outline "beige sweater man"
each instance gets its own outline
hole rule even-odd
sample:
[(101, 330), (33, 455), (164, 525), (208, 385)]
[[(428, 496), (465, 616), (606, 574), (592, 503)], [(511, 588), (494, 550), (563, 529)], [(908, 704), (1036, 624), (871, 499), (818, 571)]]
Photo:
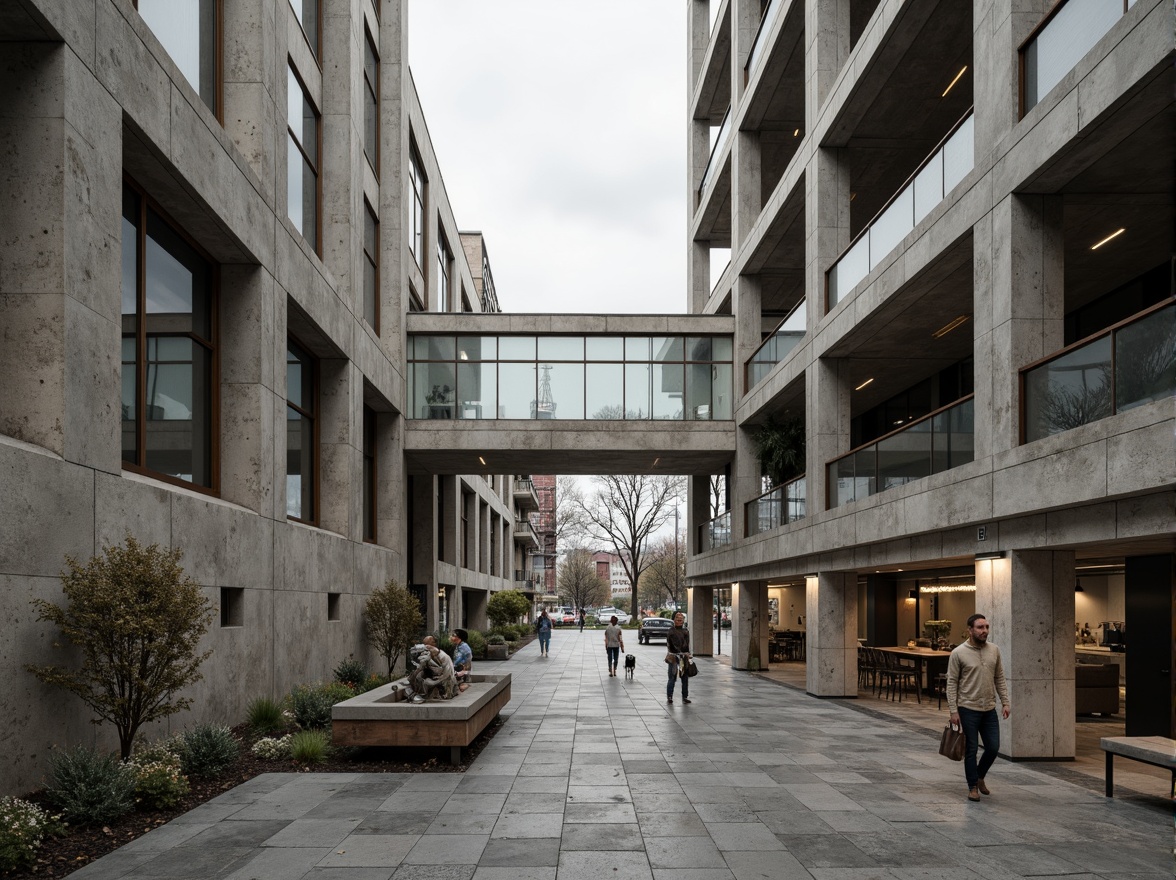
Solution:
[[(954, 649), (949, 657), (946, 686), (951, 723), (960, 725), (966, 738), (964, 765), (969, 801), (978, 802), (981, 795), (991, 794), (984, 778), (998, 755), (1000, 736), (996, 702), (999, 696), (1004, 719), (1010, 716), (1011, 706), (1000, 651), (996, 646), (988, 642), (989, 624), (984, 615), (975, 614), (968, 618), (969, 639)], [(983, 739), (984, 755), (977, 762), (978, 741)]]

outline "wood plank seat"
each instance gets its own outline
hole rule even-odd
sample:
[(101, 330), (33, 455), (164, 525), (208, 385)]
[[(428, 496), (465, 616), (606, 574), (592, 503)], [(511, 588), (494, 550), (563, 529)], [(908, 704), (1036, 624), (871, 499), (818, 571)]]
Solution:
[[(1176, 740), (1159, 736), (1125, 736), (1100, 738), (1100, 747), (1105, 751), (1105, 795), (1109, 798), (1113, 797), (1113, 756), (1117, 755), (1144, 763), (1169, 769), (1172, 775), (1172, 787), (1176, 791)], [(1174, 795), (1170, 790), (1168, 797)]]
[(451, 699), (414, 704), (403, 699), (405, 679), (385, 685), (335, 705), (332, 709), (332, 741), (337, 746), (382, 746), (449, 747), (451, 763), (460, 763), (462, 748), (470, 745), (511, 699), (510, 673), (473, 673), (470, 677), (470, 688)]

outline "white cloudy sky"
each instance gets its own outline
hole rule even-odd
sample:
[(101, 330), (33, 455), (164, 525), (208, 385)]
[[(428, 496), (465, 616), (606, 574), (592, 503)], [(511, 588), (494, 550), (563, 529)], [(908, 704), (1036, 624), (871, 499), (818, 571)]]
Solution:
[(458, 226), (484, 232), (501, 305), (506, 312), (677, 312), (686, 311), (686, 3), (677, 0), (409, 0), (410, 64)]

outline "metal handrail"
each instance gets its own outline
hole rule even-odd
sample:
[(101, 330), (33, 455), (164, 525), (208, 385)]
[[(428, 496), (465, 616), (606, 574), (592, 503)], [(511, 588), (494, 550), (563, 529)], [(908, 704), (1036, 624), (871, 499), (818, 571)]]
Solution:
[(744, 66), (744, 79), (745, 85), (750, 79), (753, 66), (758, 63), (757, 51), (763, 48), (760, 43), (761, 38), (764, 34), (765, 28), (769, 29), (773, 24), (783, 0), (771, 0), (760, 21), (748, 55), (748, 59)]
[(827, 461), (826, 467), (890, 438), (908, 431), (915, 426), (931, 419), (949, 410), (974, 398), (976, 394), (972, 393), (960, 398), (925, 415), (889, 432), (856, 447), (845, 453)]
[[(787, 489), (806, 480), (806, 474), (802, 474), (775, 486), (745, 503), (744, 508), (744, 533), (749, 536), (753, 534), (751, 530), (751, 514), (752, 508), (776, 493), (780, 493), (780, 500), (786, 503), (789, 502)], [(779, 525), (785, 525), (803, 518), (803, 514), (794, 519)], [(807, 499), (797, 499), (807, 504)], [(760, 535), (763, 532), (755, 532)]]
[[(748, 368), (758, 355), (768, 344), (774, 340), (783, 327), (807, 302), (807, 297), (802, 297), (800, 301), (792, 307), (785, 316), (761, 342), (744, 363), (744, 389), (745, 393), (750, 390), (748, 379)], [(807, 334), (807, 321), (805, 333)]]
[(730, 133), (729, 129), (731, 121), (732, 108), (729, 106), (725, 114), (707, 162), (698, 190), (700, 195), (704, 193), (710, 181), (711, 171), (717, 155), (725, 145)]

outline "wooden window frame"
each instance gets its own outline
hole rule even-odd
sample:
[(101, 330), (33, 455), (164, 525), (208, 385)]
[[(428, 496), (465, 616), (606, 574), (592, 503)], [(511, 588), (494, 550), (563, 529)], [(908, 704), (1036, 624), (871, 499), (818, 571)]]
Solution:
[[(304, 356), (303, 367), (311, 369), (311, 385), (312, 409), (308, 410), (291, 402), (287, 387), (285, 401), (287, 410), (292, 409), (302, 417), (311, 420), (311, 461), (308, 469), (311, 482), (310, 497), (310, 517), (299, 517), (289, 514), (289, 501), (287, 497), (286, 514), (287, 520), (314, 526), (318, 525), (321, 452), (319, 411), (321, 382), (321, 361), (312, 352), (293, 335), (289, 334), (287, 338), (287, 359), (292, 348)], [(288, 458), (289, 452), (287, 448), (286, 459), (288, 468)]]
[[(216, 106), (211, 109), (218, 122), (224, 126), (224, 0), (214, 0), (215, 6), (215, 24), (214, 29), (215, 51), (215, 98)], [(140, 0), (132, 0), (134, 8), (138, 12)], [(195, 92), (199, 96), (199, 86), (189, 83)], [(207, 105), (201, 95), (201, 103)], [(183, 81), (188, 82), (186, 75)]]
[(289, 4), (294, 15), (297, 24), (318, 67), (322, 71), (322, 58), (323, 0), (315, 0), (315, 15), (316, 39), (312, 41), (306, 32), (301, 15), (295, 8), (295, 2), (304, 2), (304, 0), (289, 0)]
[(424, 171), (422, 159), (414, 141), (410, 137), (409, 162), (409, 182), (411, 191), (409, 248), (420, 271), (425, 275), (425, 266), (428, 262), (427, 257), (427, 235), (426, 222), (428, 214), (427, 209), (428, 179)]
[[(321, 258), (322, 254), (322, 170), (321, 162), (322, 154), (322, 116), (321, 109), (315, 105), (295, 64), (293, 58), (288, 58), (288, 70), (298, 82), (304, 101), (314, 111), (315, 126), (316, 154), (319, 158), (318, 162), (312, 161), (306, 152), (305, 146), (294, 132), (289, 119), (287, 119), (287, 134), (303, 157), (313, 170), (315, 179), (315, 210), (314, 225), (315, 239), (313, 243), (313, 252)], [(305, 216), (303, 226), (299, 233), (305, 241)], [(289, 179), (292, 169), (287, 168), (287, 189), (289, 186)], [(290, 211), (287, 204), (287, 218)]]
[[(375, 210), (365, 198), (364, 203), (364, 219), (363, 252), (365, 263), (365, 272), (370, 269), (374, 276), (374, 324), (368, 324), (376, 335), (380, 336), (381, 310), (379, 250), (380, 242), (380, 222)], [(367, 246), (367, 232), (366, 225), (369, 220), (375, 225), (375, 253), (369, 253)], [(367, 308), (366, 298), (367, 294), (366, 277), (363, 283), (363, 301), (361, 310), (366, 322)]]
[[(380, 117), (380, 81), (381, 63), (378, 45), (365, 20), (364, 29), (365, 50), (364, 67), (364, 83), (366, 93), (370, 95), (374, 103), (375, 123), (376, 132), (373, 156), (368, 156), (366, 146), (367, 110), (365, 101), (365, 147), (364, 152), (378, 182), (380, 178), (380, 136), (381, 132)], [(369, 48), (375, 61), (375, 80), (374, 84), (368, 77), (367, 64), (367, 52)]]
[(373, 408), (364, 405), (362, 423), (362, 455), (364, 464), (370, 466), (370, 471), (365, 475), (364, 488), (368, 494), (366, 512), (370, 519), (370, 529), (363, 527), (363, 542), (368, 543), (377, 543), (378, 539), (377, 515), (378, 511), (378, 455), (377, 434), (378, 414)]

